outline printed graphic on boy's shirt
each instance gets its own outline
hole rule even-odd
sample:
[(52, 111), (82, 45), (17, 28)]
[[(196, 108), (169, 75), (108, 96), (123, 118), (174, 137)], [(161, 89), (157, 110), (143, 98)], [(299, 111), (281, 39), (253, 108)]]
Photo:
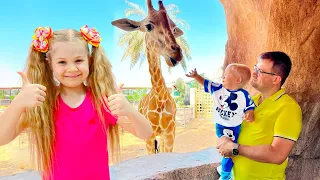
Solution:
[(229, 129), (224, 129), (223, 131), (223, 135), (227, 137), (229, 137), (233, 142), (235, 140), (235, 136), (233, 131)]
[(238, 95), (234, 93), (231, 92), (229, 96), (227, 95), (221, 95), (218, 100), (220, 107), (218, 106), (217, 105), (216, 110), (219, 114), (222, 119), (229, 121), (233, 116), (237, 114), (238, 113), (232, 111), (236, 111), (238, 108), (238, 104), (234, 101), (237, 99)]

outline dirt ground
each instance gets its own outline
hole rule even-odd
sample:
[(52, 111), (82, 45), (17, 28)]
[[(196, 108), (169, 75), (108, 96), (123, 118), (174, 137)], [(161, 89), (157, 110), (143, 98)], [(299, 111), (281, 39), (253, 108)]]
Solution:
[[(205, 119), (197, 118), (190, 121), (191, 122), (185, 126), (187, 127), (177, 127), (176, 131), (176, 135), (174, 147), (174, 152), (183, 153), (188, 152), (192, 152), (197, 151), (211, 147), (216, 145), (217, 140), (214, 129), (214, 125), (210, 119)], [(6, 176), (18, 173), (22, 171), (32, 169), (30, 162), (30, 158), (29, 154), (27, 137), (26, 134), (23, 134), (18, 137), (12, 142), (4, 146), (0, 147), (0, 176)], [(120, 137), (121, 145), (121, 161), (126, 160), (145, 155), (147, 155), (147, 153), (144, 141), (139, 139), (135, 137), (129, 133), (123, 132)]]

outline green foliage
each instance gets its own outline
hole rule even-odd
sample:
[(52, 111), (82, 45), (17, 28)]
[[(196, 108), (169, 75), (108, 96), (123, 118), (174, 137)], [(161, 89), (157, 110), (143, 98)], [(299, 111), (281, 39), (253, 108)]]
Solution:
[(139, 103), (142, 99), (144, 97), (147, 95), (147, 89), (145, 88), (141, 89), (137, 89), (132, 91), (133, 92), (128, 95), (127, 96), (128, 101), (134, 104), (135, 104)]
[(177, 96), (179, 97), (175, 97), (174, 99), (178, 107), (183, 107), (184, 103), (184, 100), (182, 96)]
[(0, 91), (0, 99), (5, 99), (6, 97), (6, 93), (4, 91)]
[[(200, 83), (199, 83), (195, 80), (193, 80), (188, 83), (190, 88), (197, 88), (201, 86)], [(208, 77), (206, 77), (205, 73), (202, 73), (199, 75), (206, 79), (208, 79)]]
[(176, 91), (180, 92), (179, 93), (179, 96), (174, 98), (178, 106), (181, 107), (184, 105), (188, 105), (190, 102), (190, 88), (188, 84), (186, 84), (182, 78), (178, 78), (175, 83)]
[(11, 102), (15, 97), (16, 95), (11, 95), (10, 98)]
[(8, 90), (4, 90), (0, 91), (0, 99), (10, 99), (12, 101), (19, 92), (20, 91), (16, 89), (12, 89), (14, 90), (11, 90), (11, 94), (10, 96), (10, 91)]
[(175, 83), (176, 88), (180, 95), (185, 93), (186, 85), (183, 79), (182, 78), (178, 78)]

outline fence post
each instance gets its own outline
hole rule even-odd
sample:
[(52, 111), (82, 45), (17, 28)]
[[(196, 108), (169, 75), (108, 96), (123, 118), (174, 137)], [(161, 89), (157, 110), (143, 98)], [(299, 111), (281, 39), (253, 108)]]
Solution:
[(186, 119), (185, 110), (185, 106), (183, 106), (184, 120), (184, 129), (186, 126)]

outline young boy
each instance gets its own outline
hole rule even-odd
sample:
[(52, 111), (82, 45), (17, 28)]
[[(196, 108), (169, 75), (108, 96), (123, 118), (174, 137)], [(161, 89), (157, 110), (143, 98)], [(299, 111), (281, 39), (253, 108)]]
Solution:
[[(248, 92), (242, 88), (249, 82), (251, 77), (251, 73), (249, 68), (242, 64), (238, 64), (234, 63), (228, 65), (224, 72), (222, 84), (210, 81), (200, 76), (195, 69), (185, 76), (193, 78), (197, 81), (204, 86), (205, 92), (210, 93), (212, 96), (214, 104), (214, 113), (213, 120), (216, 124), (216, 133), (219, 138), (222, 136), (226, 136), (233, 140), (236, 144), (241, 128), (241, 124), (244, 119), (249, 122), (254, 122), (254, 116), (253, 111), (255, 106)], [(221, 175), (220, 179), (224, 180), (228, 179), (232, 179), (231, 175), (231, 171), (233, 166), (232, 158), (227, 158), (223, 157), (221, 164), (222, 167), (220, 175)], [(238, 155), (238, 147), (233, 147), (233, 155)]]

